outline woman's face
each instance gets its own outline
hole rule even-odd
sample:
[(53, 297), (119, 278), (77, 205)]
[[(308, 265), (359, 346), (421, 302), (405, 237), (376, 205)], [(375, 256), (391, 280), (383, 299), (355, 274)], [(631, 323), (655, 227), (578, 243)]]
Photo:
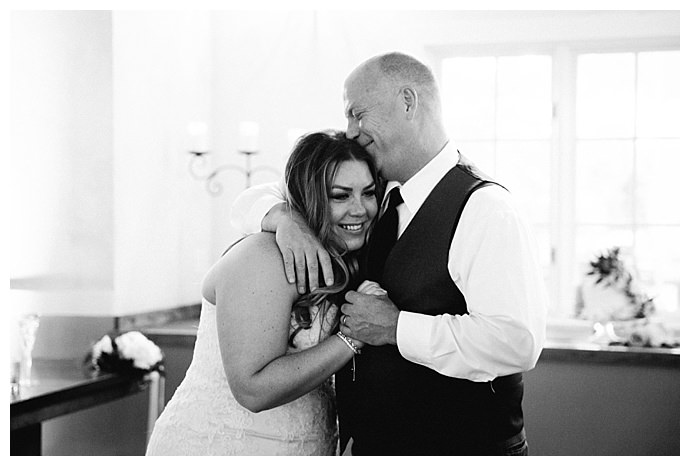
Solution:
[(345, 242), (349, 251), (353, 251), (362, 248), (365, 242), (367, 232), (378, 211), (374, 180), (366, 163), (362, 161), (348, 160), (340, 164), (336, 169), (330, 193), (329, 203), (331, 224), (335, 234)]

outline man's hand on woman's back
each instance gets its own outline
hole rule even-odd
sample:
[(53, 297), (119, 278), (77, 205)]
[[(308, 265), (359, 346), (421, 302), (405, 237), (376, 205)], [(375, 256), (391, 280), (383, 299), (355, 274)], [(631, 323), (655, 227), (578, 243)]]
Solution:
[(276, 232), (276, 241), (283, 257), (286, 277), (289, 283), (297, 283), (298, 291), (302, 294), (307, 291), (307, 285), (312, 290), (318, 287), (319, 269), (320, 268), (326, 285), (331, 285), (333, 281), (333, 275), (331, 257), (307, 225), (301, 215), (295, 212), (289, 212), (284, 202), (273, 207), (268, 213), (262, 222), (262, 230)]

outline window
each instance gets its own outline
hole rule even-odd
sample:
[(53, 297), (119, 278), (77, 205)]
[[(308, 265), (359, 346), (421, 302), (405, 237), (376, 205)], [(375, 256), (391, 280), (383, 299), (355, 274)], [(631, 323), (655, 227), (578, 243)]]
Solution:
[(512, 191), (533, 227), (551, 298), (553, 316), (568, 317), (575, 311), (577, 289), (589, 263), (598, 253), (619, 245), (628, 264), (634, 269), (644, 289), (655, 298), (659, 312), (678, 313), (680, 297), (680, 175), (679, 50), (677, 46), (629, 47), (608, 50), (601, 47), (543, 47), (539, 54), (516, 54), (505, 51), (476, 55), (458, 53), (441, 58), (440, 79), (446, 124), (461, 152)]

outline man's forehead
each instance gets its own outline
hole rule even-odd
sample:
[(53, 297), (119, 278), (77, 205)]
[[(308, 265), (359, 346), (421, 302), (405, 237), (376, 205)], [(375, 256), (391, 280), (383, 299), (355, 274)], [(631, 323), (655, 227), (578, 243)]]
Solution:
[(371, 105), (373, 101), (373, 97), (371, 93), (361, 89), (357, 89), (350, 87), (346, 87), (343, 100), (345, 108), (346, 115), (350, 114), (354, 111), (363, 109)]
[(360, 105), (360, 101), (362, 100), (362, 93), (358, 86), (356, 82), (349, 80), (345, 83), (343, 94), (343, 100), (347, 113), (355, 106)]
[(346, 105), (361, 105), (372, 99), (376, 98), (387, 91), (388, 87), (383, 79), (377, 79), (371, 74), (367, 75), (352, 76), (356, 79), (348, 79), (345, 84), (343, 94)]

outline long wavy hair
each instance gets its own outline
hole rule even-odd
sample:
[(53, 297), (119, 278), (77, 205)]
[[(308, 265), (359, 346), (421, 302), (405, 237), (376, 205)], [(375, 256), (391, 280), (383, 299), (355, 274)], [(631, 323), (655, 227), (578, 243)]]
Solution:
[(329, 201), (334, 177), (339, 166), (347, 160), (361, 161), (367, 164), (375, 184), (376, 199), (379, 204), (383, 193), (383, 182), (378, 176), (374, 160), (357, 142), (348, 139), (343, 131), (326, 130), (305, 135), (298, 140), (287, 162), (285, 173), (285, 179), (288, 193), (287, 197), (288, 209), (301, 215), (332, 258), (334, 281), (333, 285), (327, 287), (320, 276), (318, 286), (312, 291), (300, 296), (293, 306), (293, 311), (299, 328), (290, 336), (290, 343), (301, 329), (310, 328), (312, 324), (311, 307), (318, 306), (317, 316), (323, 320), (330, 304), (340, 305), (344, 300), (344, 294), (352, 288), (359, 271), (357, 251), (348, 251), (346, 244), (333, 230), (330, 215)]

